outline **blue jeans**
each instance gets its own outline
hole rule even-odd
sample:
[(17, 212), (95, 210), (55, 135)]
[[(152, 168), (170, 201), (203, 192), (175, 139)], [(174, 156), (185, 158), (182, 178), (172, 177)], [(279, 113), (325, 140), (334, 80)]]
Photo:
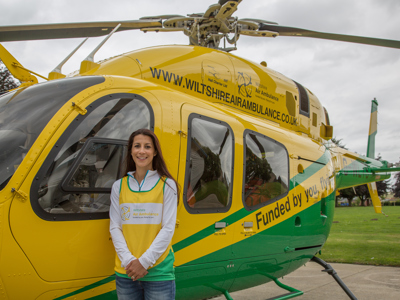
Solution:
[(134, 281), (128, 278), (116, 276), (116, 287), (118, 298), (118, 300), (175, 300), (175, 280), (165, 281)]

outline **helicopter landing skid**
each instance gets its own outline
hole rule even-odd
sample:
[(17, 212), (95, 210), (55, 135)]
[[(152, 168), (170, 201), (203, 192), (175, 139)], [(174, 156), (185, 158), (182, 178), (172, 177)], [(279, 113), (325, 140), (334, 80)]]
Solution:
[[(263, 275), (273, 280), (277, 286), (278, 285), (281, 288), (286, 290), (290, 292), (291, 293), (284, 294), (280, 296), (277, 298), (271, 298), (265, 300), (284, 300), (292, 298), (303, 295), (303, 292), (291, 287), (286, 285), (282, 283), (276, 278), (275, 278), (270, 275), (265, 273), (260, 273)], [(222, 291), (226, 299), (227, 300), (233, 300), (233, 298), (232, 298), (227, 290), (221, 290)]]
[(321, 271), (324, 272), (326, 272), (334, 278), (339, 285), (345, 292), (349, 297), (349, 298), (353, 300), (357, 300), (357, 299), (354, 295), (348, 288), (340, 278), (337, 274), (335, 270), (327, 263), (321, 259), (315, 256), (311, 259), (311, 260), (317, 263), (325, 268), (326, 269)]
[(277, 298), (271, 298), (265, 300), (284, 300), (292, 298), (303, 295), (303, 292), (292, 287), (286, 285), (280, 282), (277, 278), (273, 278), (274, 281), (276, 285), (277, 285), (281, 288), (286, 290), (290, 292), (291, 293), (284, 294), (280, 296)]

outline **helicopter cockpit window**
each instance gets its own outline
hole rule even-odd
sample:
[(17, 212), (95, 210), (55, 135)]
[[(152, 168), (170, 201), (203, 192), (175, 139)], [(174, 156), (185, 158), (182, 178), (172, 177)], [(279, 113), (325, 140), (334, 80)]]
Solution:
[(325, 115), (325, 121), (326, 125), (330, 125), (329, 115), (325, 107), (323, 107)]
[(116, 178), (122, 177), (121, 168), (122, 160), (126, 153), (126, 148), (127, 142), (122, 140), (107, 139), (101, 138), (89, 138), (82, 149), (64, 178), (61, 184), (61, 190), (69, 192), (85, 192), (84, 196), (87, 197), (89, 192), (103, 192), (107, 193), (112, 186)]
[(228, 210), (231, 204), (233, 172), (234, 144), (234, 140), (232, 131), (228, 124), (199, 115), (191, 114), (189, 118), (189, 132), (186, 173), (185, 183), (184, 198), (185, 206), (190, 213), (211, 213), (224, 212)]
[(245, 154), (244, 152), (245, 161), (243, 198), (244, 206), (249, 209), (254, 209), (268, 204), (283, 197), (288, 193), (289, 187), (289, 171), (288, 154), (284, 146), (276, 141), (257, 133), (246, 130), (244, 136)]
[(83, 90), (93, 85), (98, 84), (104, 81), (104, 77), (94, 76), (88, 76), (84, 78), (68, 78), (61, 81), (51, 81), (44, 84), (38, 84), (17, 90), (0, 96), (0, 190), (4, 188), (24, 158), (39, 135), (50, 120), (62, 106), (74, 96)]
[(310, 117), (310, 109), (309, 98), (306, 89), (300, 84), (295, 81), (294, 82), (298, 88), (300, 99), (300, 103), (299, 110), (300, 114), (301, 114), (307, 117)]
[(114, 94), (100, 98), (85, 109), (89, 110), (86, 115), (79, 115), (76, 119), (63, 134), (49, 155), (38, 174), (39, 182), (36, 191), (36, 195), (31, 195), (31, 199), (37, 198), (36, 202), (32, 200), (32, 205), (38, 215), (45, 219), (58, 220), (107, 218), (110, 204), (110, 194), (112, 185), (118, 178), (122, 177), (121, 167), (126, 149), (127, 140), (133, 131), (142, 128), (153, 129), (153, 114), (150, 106), (144, 98), (130, 94)]

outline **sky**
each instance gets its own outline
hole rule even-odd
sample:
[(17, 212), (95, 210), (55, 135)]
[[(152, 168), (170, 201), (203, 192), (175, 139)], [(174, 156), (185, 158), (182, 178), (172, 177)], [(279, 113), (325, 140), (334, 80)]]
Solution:
[[(238, 50), (230, 53), (258, 63), (265, 60), (269, 67), (300, 83), (316, 95), (328, 111), (335, 138), (339, 139), (352, 151), (365, 155), (367, 146), (371, 101), (375, 98), (379, 101), (378, 114), (378, 134), (376, 138), (376, 155), (380, 154), (384, 160), (394, 163), (400, 161), (400, 50), (374, 46), (298, 37), (288, 37), (266, 38), (241, 36), (238, 42)], [(243, 0), (234, 15), (240, 18), (257, 18), (276, 22), (282, 25), (326, 32), (400, 40), (400, 0), (267, 0)], [(217, 0), (190, 1), (184, 0), (153, 0), (149, 1), (123, 0), (106, 1), (102, 0), (12, 0), (0, 0), (0, 25), (40, 24), (51, 23), (128, 20), (136, 20), (144, 16), (171, 14), (187, 15), (193, 13), (205, 12), (210, 5), (217, 3)], [(23, 66), (45, 76), (57, 66), (83, 39), (65, 39), (2, 43)], [(181, 33), (144, 33), (138, 30), (114, 34), (95, 56), (96, 61), (134, 50), (151, 46), (173, 44), (188, 44), (188, 38)], [(65, 75), (79, 69), (80, 63), (100, 42), (103, 38), (92, 38), (66, 63), (62, 70)]]

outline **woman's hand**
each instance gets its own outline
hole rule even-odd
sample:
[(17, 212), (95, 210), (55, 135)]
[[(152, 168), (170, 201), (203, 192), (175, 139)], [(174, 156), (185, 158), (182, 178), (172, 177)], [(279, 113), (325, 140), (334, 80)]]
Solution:
[(132, 278), (133, 281), (144, 277), (148, 272), (140, 263), (138, 259), (135, 259), (128, 264), (125, 269), (128, 276)]

